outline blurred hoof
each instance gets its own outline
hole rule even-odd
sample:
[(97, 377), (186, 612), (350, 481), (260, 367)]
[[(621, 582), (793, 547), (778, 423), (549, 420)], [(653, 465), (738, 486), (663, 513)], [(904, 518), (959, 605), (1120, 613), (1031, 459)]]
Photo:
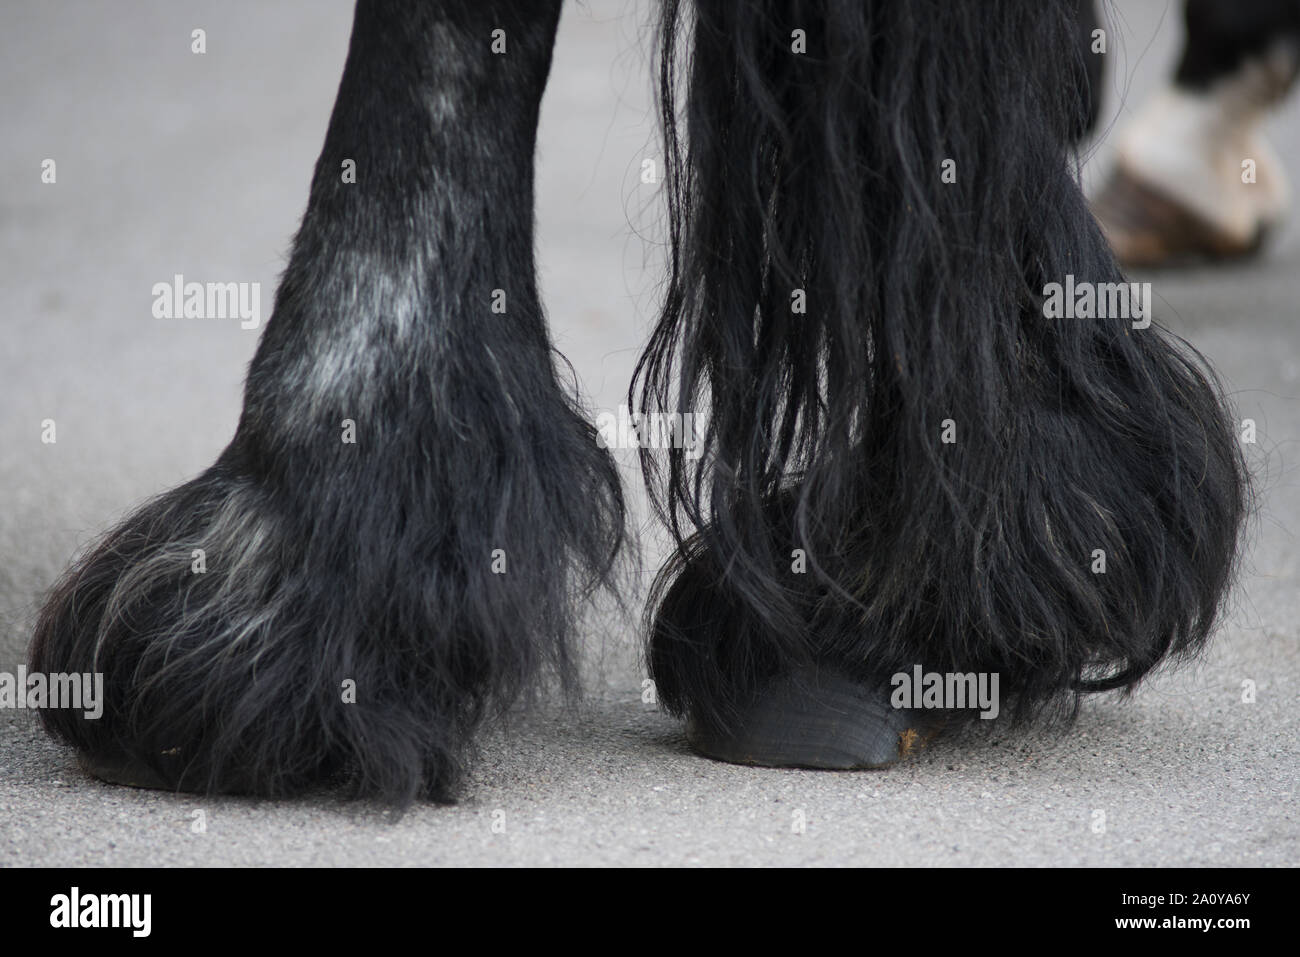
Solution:
[(1092, 204), (1093, 210), (1118, 260), (1128, 267), (1153, 268), (1237, 260), (1254, 256), (1262, 250), (1270, 232), (1269, 225), (1261, 221), (1251, 236), (1243, 240), (1222, 230), (1164, 192), (1120, 165), (1115, 170)]

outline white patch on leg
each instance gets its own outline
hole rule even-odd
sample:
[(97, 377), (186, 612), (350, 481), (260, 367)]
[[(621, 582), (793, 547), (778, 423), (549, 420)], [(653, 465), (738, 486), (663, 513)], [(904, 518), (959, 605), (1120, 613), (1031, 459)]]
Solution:
[[(1278, 221), (1289, 204), (1289, 189), (1281, 163), (1261, 133), (1269, 108), (1285, 91), (1288, 79), (1295, 69), (1295, 50), (1279, 43), (1265, 57), (1247, 61), (1238, 72), (1220, 81), (1205, 93), (1196, 93), (1170, 86), (1153, 96), (1128, 122), (1118, 146), (1119, 161), (1127, 170), (1199, 215), (1227, 235), (1245, 244), (1251, 241), (1260, 227)], [(1242, 183), (1242, 161), (1250, 158), (1256, 162), (1256, 183)]]

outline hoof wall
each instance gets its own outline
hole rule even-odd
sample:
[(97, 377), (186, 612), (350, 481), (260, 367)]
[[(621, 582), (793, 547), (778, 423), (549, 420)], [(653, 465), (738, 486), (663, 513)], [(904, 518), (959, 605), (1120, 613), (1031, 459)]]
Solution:
[(695, 721), (688, 721), (688, 738), (693, 749), (708, 757), (735, 764), (838, 770), (877, 769), (887, 767), (921, 747), (939, 730), (933, 718), (915, 710), (893, 709), (887, 689), (872, 690), (836, 673), (820, 671), (784, 676), (770, 683), (742, 712), (727, 733), (707, 729)]
[(111, 784), (143, 789), (150, 789), (174, 792), (186, 790), (149, 767), (126, 758), (114, 759), (78, 752), (78, 763), (82, 770), (94, 777)]

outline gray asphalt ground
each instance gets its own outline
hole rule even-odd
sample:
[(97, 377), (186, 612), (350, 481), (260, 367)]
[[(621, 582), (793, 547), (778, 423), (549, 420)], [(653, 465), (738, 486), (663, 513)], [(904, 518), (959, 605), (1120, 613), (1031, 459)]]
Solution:
[[(635, 624), (595, 614), (583, 639), (591, 650), (590, 695), (575, 709), (554, 704), (487, 735), (465, 799), (455, 807), (418, 806), (399, 820), (328, 796), (284, 802), (178, 796), (106, 786), (80, 773), (70, 752), (47, 740), (29, 711), (0, 711), (0, 865), (606, 865), (1295, 865), (1300, 857), (1296, 803), (1300, 670), (1296, 465), (1300, 427), (1300, 220), (1293, 219), (1258, 263), (1153, 277), (1159, 318), (1212, 357), (1260, 438), (1250, 450), (1264, 493), (1242, 585), (1211, 653), (1196, 666), (1158, 676), (1129, 700), (1093, 699), (1070, 734), (982, 726), (947, 739), (887, 773), (828, 773), (740, 768), (693, 757), (676, 722), (642, 700)], [(22, 662), (35, 608), (71, 554), (137, 502), (200, 472), (226, 443), (238, 418), (242, 376), (257, 337), (234, 322), (160, 322), (150, 317), (151, 284), (172, 277), (261, 282), (265, 312), (305, 197), (346, 51), (351, 2), (142, 0), (112, 4), (50, 0), (6, 4), (0, 19), (0, 671)], [(641, 159), (658, 157), (649, 105), (645, 3), (599, 0), (567, 6), (543, 111), (538, 174), (540, 271), (556, 340), (573, 361), (595, 408), (617, 407), (653, 314), (662, 253), (655, 187), (639, 184)], [(1169, 70), (1181, 29), (1177, 5), (1158, 0), (1120, 0), (1119, 53), (1105, 103), (1108, 120), (1140, 101)], [(1273, 121), (1273, 141), (1300, 181), (1300, 102), (1292, 101)], [(207, 30), (207, 54), (190, 54), (190, 31)], [(38, 441), (44, 418), (57, 420), (57, 445)], [(57, 160), (57, 185), (40, 183), (40, 162)], [(1258, 686), (1254, 704), (1241, 700), (1245, 680)], [(1106, 167), (1104, 139), (1090, 173)], [(655, 568), (655, 543), (647, 541), (646, 568)]]

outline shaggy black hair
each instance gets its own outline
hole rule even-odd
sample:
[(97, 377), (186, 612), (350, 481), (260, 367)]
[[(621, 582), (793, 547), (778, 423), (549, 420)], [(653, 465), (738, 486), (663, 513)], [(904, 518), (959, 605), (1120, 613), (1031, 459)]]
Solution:
[[(664, 0), (658, 82), (667, 153), (671, 269), (661, 318), (638, 367), (631, 395), (643, 409), (708, 414), (704, 456), (642, 454), (647, 483), (679, 546), (657, 581), (649, 616), (649, 667), (666, 708), (713, 732), (726, 733), (765, 683), (798, 670), (824, 668), (875, 689), (918, 664), (938, 672), (997, 672), (1011, 715), (1073, 714), (1082, 693), (1131, 687), (1165, 658), (1197, 652), (1209, 635), (1234, 572), (1237, 541), (1249, 498), (1243, 458), (1218, 384), (1196, 351), (1156, 325), (1140, 330), (1128, 319), (1048, 319), (1042, 307), (1047, 283), (1124, 281), (1081, 192), (1072, 142), (1090, 113), (1075, 0), (697, 0)], [(1105, 551), (1106, 572), (1093, 572), (1094, 550)], [(791, 50), (803, 30), (807, 52)]]
[[(79, 748), (88, 767), (113, 780), (192, 790), (284, 795), (343, 780), (357, 793), (395, 802), (455, 796), (473, 730), (487, 713), (513, 700), (547, 665), (569, 677), (574, 664), (567, 640), (579, 601), (610, 580), (623, 532), (623, 500), (615, 465), (561, 382), (537, 294), (533, 254), (533, 155), (539, 102), (549, 68), (560, 1), (446, 0), (436, 3), (360, 0), (338, 97), (275, 308), (250, 369), (238, 433), (214, 465), (199, 477), (143, 506), (86, 553), (63, 577), (40, 614), (30, 660), (35, 671), (104, 672), (106, 707), (99, 721), (72, 711), (43, 710), (46, 728)], [(342, 181), (347, 159), (356, 160), (355, 184)], [(504, 30), (505, 54), (493, 53), (494, 30)], [(344, 681), (355, 681), (355, 703), (344, 703)], [(206, 553), (206, 572), (194, 572), (196, 548)], [(347, 419), (355, 425), (355, 444), (343, 442)]]

